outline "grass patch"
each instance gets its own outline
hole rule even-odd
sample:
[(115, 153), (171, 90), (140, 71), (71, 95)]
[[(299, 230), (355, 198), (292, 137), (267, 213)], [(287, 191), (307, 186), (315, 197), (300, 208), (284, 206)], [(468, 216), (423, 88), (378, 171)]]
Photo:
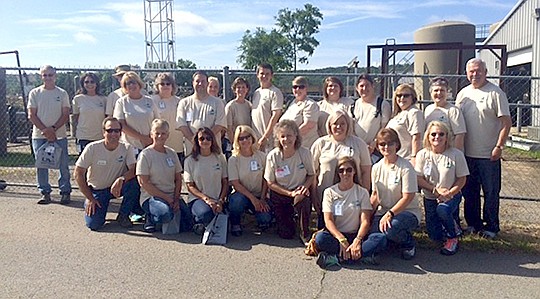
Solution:
[(503, 158), (506, 160), (536, 160), (540, 161), (540, 151), (527, 151), (515, 148), (507, 147), (504, 150), (503, 154)]
[(27, 166), (34, 165), (35, 161), (33, 155), (30, 153), (23, 153), (18, 152), (14, 153), (8, 153), (8, 154), (4, 156), (0, 156), (0, 166), (3, 167), (8, 167)]

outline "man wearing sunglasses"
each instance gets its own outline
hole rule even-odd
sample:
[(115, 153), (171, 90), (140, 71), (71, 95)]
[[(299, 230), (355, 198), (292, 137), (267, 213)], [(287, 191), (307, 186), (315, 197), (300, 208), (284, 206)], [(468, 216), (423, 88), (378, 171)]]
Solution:
[[(44, 84), (30, 91), (28, 105), (28, 116), (33, 125), (32, 138), (32, 144), (34, 155), (45, 143), (56, 143), (62, 149), (59, 168), (60, 174), (58, 181), (61, 197), (60, 204), (70, 204), (71, 185), (70, 181), (68, 148), (67, 143), (67, 137), (65, 125), (69, 118), (70, 103), (68, 95), (66, 91), (56, 86), (56, 69), (48, 64), (40, 68), (40, 75)], [(51, 203), (51, 186), (49, 183), (49, 170), (46, 168), (37, 168), (37, 178), (38, 188), (42, 196), (37, 204), (47, 204)]]
[[(512, 124), (506, 94), (496, 85), (486, 80), (487, 70), (485, 62), (477, 57), (468, 61), (466, 65), (467, 77), (471, 84), (462, 89), (456, 97), (456, 105), (462, 110), (467, 130), (465, 137), (464, 147), (466, 159), (470, 173), (462, 192), (465, 199), (464, 210), (465, 218), (468, 224), (467, 233), (477, 233), (486, 238), (494, 238), (500, 230), (499, 221), (499, 195), (501, 187), (501, 155)], [(484, 195), (484, 205), (481, 211), (480, 189)]]
[(106, 117), (102, 124), (104, 139), (93, 142), (86, 146), (77, 161), (74, 173), (75, 180), (86, 199), (84, 204), (85, 210), (85, 220), (87, 227), (94, 231), (100, 229), (104, 224), (109, 203), (112, 198), (123, 197), (119, 212), (116, 220), (121, 227), (130, 228), (132, 224), (128, 216), (140, 196), (140, 187), (135, 177), (136, 160), (133, 148), (128, 144), (120, 142), (120, 138), (122, 131), (122, 125), (116, 118)]

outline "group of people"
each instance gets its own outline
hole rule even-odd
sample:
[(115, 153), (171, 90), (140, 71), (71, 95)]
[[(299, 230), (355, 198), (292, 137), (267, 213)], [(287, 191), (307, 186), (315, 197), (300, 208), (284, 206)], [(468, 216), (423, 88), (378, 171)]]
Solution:
[[(217, 213), (226, 211), (230, 218), (230, 233), (235, 236), (243, 235), (242, 217), (246, 211), (254, 214), (260, 231), (266, 231), (275, 219), (277, 234), (284, 239), (298, 238), (316, 249), (319, 266), (326, 267), (334, 259), (376, 263), (378, 254), (386, 248), (389, 242), (397, 244), (404, 259), (412, 259), (417, 252), (413, 232), (419, 225), (422, 215), (417, 195), (421, 190), (427, 231), (430, 238), (442, 243), (441, 254), (450, 255), (457, 253), (460, 232), (459, 207), (463, 193), (467, 231), (493, 239), (500, 230), (498, 217), (501, 170), (500, 158), (511, 124), (507, 98), (497, 86), (486, 80), (487, 70), (484, 61), (475, 58), (467, 62), (467, 77), (471, 84), (458, 93), (455, 106), (447, 101), (449, 85), (445, 77), (431, 80), (430, 91), (434, 103), (422, 111), (416, 105), (418, 99), (414, 87), (405, 83), (396, 87), (391, 104), (376, 96), (374, 80), (366, 73), (358, 77), (356, 89), (360, 97), (355, 101), (345, 96), (342, 82), (336, 76), (324, 79), (322, 100), (316, 103), (307, 95), (308, 79), (300, 76), (291, 81), (294, 100), (285, 108), (282, 91), (272, 84), (273, 70), (270, 64), (260, 64), (255, 72), (261, 86), (250, 94), (250, 85), (244, 77), (235, 78), (231, 86), (236, 97), (227, 103), (218, 97), (219, 82), (198, 70), (193, 76), (193, 94), (183, 99), (175, 96), (177, 87), (171, 74), (159, 73), (155, 80), (156, 95), (147, 96), (140, 76), (121, 65), (115, 71), (122, 87), (106, 97), (99, 94), (99, 79), (92, 72), (81, 76), (81, 90), (72, 103), (79, 155), (74, 172), (76, 181), (85, 197), (85, 219), (89, 229), (98, 230), (103, 226), (109, 202), (112, 198), (123, 196), (117, 220), (124, 228), (132, 225), (130, 215), (145, 215), (144, 230), (148, 232), (180, 215), (182, 229), (201, 234)], [(46, 142), (57, 142), (67, 157), (66, 123), (69, 117), (70, 103), (66, 92), (54, 85), (55, 69), (46, 65), (40, 71), (44, 84), (30, 92), (29, 117), (34, 126), (32, 142), (35, 151)], [(60, 166), (59, 183), (62, 203), (69, 203), (71, 190), (67, 159)], [(47, 169), (38, 169), (38, 187), (42, 195), (39, 204), (51, 203)], [(310, 217), (312, 209), (316, 211), (318, 232), (311, 239)], [(182, 199), (182, 181), (187, 187), (187, 199)], [(481, 211), (480, 190), (484, 193), (483, 217)], [(230, 157), (224, 157), (230, 148)]]

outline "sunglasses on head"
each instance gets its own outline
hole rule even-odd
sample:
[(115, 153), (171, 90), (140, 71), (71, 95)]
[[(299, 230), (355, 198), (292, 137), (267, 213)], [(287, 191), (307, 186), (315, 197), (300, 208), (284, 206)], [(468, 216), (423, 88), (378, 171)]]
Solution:
[(240, 141), (251, 140), (251, 135), (248, 135), (244, 136), (239, 136), (238, 139)]
[(446, 134), (443, 132), (434, 132), (430, 134), (432, 137), (436, 137), (437, 135), (441, 137), (444, 137)]
[(305, 89), (306, 86), (304, 85), (293, 85), (292, 88), (295, 89)]
[(120, 129), (103, 129), (108, 133), (119, 133), (123, 130)]
[(354, 167), (345, 167), (343, 168), (339, 168), (338, 171), (339, 174), (350, 173), (352, 173), (354, 169), (352, 168)]
[(204, 140), (211, 141), (213, 140), (212, 137), (208, 136), (201, 136), (197, 138), (199, 139), (198, 140), (201, 142), (206, 141)]

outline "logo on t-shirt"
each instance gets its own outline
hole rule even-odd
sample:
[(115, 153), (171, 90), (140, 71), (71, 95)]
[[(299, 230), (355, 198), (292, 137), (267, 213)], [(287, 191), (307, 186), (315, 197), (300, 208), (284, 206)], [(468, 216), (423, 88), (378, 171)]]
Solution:
[(121, 162), (120, 163), (124, 162), (125, 159), (123, 155), (122, 155), (117, 158), (117, 162)]

